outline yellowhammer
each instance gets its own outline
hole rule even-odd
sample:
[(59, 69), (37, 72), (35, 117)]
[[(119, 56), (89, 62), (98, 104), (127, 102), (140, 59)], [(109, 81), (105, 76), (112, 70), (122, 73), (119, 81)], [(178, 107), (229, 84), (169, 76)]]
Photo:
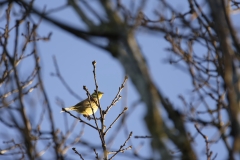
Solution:
[[(98, 92), (98, 97), (97, 94), (95, 91), (91, 96), (93, 98), (90, 98), (90, 103), (89, 102), (88, 98), (80, 102), (73, 106), (67, 108), (63, 108), (67, 111), (75, 111), (79, 113), (83, 114), (84, 117), (88, 117), (88, 118), (94, 113), (98, 110), (98, 107), (95, 102), (99, 103), (97, 98), (99, 98), (99, 100), (100, 100), (104, 93), (99, 91)], [(64, 110), (63, 110), (60, 112), (64, 112)], [(93, 108), (93, 113), (92, 111)], [(90, 104), (91, 103), (91, 106)]]

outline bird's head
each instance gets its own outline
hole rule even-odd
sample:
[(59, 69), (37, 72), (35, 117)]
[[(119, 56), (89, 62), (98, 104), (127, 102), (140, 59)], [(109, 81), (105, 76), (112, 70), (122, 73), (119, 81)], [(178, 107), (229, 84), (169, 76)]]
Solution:
[(96, 91), (91, 95), (94, 99), (95, 98), (99, 97), (97, 98), (101, 99), (101, 97), (102, 97), (104, 93), (100, 91), (98, 91), (98, 95), (97, 97), (97, 92)]

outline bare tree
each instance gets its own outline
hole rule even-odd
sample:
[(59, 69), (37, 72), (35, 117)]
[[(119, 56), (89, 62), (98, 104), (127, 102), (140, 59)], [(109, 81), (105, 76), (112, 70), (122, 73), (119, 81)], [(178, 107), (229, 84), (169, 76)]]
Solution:
[[(151, 158), (174, 159), (176, 153), (180, 151), (179, 159), (198, 159), (193, 146), (194, 140), (198, 134), (206, 144), (206, 159), (218, 159), (217, 154), (211, 151), (211, 144), (222, 141), (228, 153), (227, 159), (236, 159), (240, 154), (240, 143), (239, 68), (239, 56), (240, 50), (239, 33), (231, 15), (239, 12), (240, 2), (233, 0), (187, 0), (188, 8), (186, 12), (181, 12), (170, 2), (163, 0), (158, 1), (156, 8), (152, 8), (153, 18), (148, 16), (145, 12), (145, 8), (149, 2), (144, 0), (136, 2), (132, 0), (129, 6), (120, 0), (113, 1), (103, 0), (97, 2), (103, 13), (99, 14), (92, 6), (90, 1), (78, 0), (68, 0), (65, 5), (49, 10), (34, 7), (34, 1), (29, 2), (18, 0), (0, 2), (2, 6), (7, 6), (6, 15), (6, 24), (1, 35), (1, 84), (7, 89), (1, 90), (1, 107), (0, 114), (6, 112), (7, 116), (0, 116), (1, 123), (11, 129), (16, 129), (24, 140), (22, 144), (16, 144), (14, 140), (6, 142), (6, 147), (0, 153), (4, 154), (8, 151), (17, 151), (17, 153), (10, 152), (11, 155), (15, 154), (24, 160), (26, 154), (29, 159), (39, 157), (51, 146), (56, 159), (64, 159), (64, 152), (80, 138), (81, 134), (75, 137), (71, 145), (66, 146), (66, 141), (70, 134), (60, 136), (53, 121), (51, 109), (42, 81), (40, 72), (39, 56), (37, 52), (37, 40), (49, 40), (51, 34), (43, 38), (37, 34), (36, 30), (42, 20), (47, 21), (98, 48), (106, 51), (118, 60), (122, 65), (126, 73), (132, 81), (146, 107), (147, 111), (145, 118), (145, 123), (152, 136), (139, 136), (135, 138), (151, 138), (152, 150), (156, 153)], [(178, 109), (173, 104), (171, 98), (166, 97), (154, 83), (150, 74), (144, 57), (134, 35), (142, 30), (146, 30), (152, 33), (161, 34), (170, 45), (167, 49), (170, 64), (183, 68), (191, 78), (193, 89), (193, 101), (188, 102), (185, 96), (178, 96), (182, 101), (182, 108)], [(41, 130), (42, 117), (39, 122), (34, 128), (26, 113), (23, 98), (29, 95), (34, 88), (38, 88), (43, 98), (44, 105), (41, 115), (47, 114), (49, 123), (51, 129), (44, 134)], [(113, 157), (118, 153), (132, 148), (125, 146), (131, 136), (131, 134), (117, 151), (110, 152), (104, 144), (104, 134), (109, 130), (104, 125), (104, 116), (108, 109), (104, 110), (99, 106), (101, 116), (99, 120), (94, 115), (93, 119), (95, 126), (67, 112), (72, 117), (95, 129), (99, 134), (102, 143), (103, 159), (112, 159), (108, 155), (113, 153)], [(63, 22), (59, 16), (59, 20), (52, 18), (50, 14), (64, 8), (71, 8), (86, 27), (85, 29), (76, 28)], [(20, 79), (20, 73), (18, 65), (29, 57), (33, 57), (35, 61), (32, 72), (24, 79)], [(13, 6), (21, 7), (21, 16), (13, 27), (9, 29), (10, 14)], [(36, 149), (36, 142), (46, 135), (51, 140), (44, 150), (39, 153)], [(11, 30), (15, 30), (14, 52), (10, 53), (8, 40)], [(208, 126), (217, 131), (216, 136), (212, 139), (201, 130)], [(54, 75), (59, 78), (72, 94), (76, 96), (67, 85), (62, 77), (55, 61), (56, 72)], [(196, 134), (191, 133), (186, 126), (187, 122), (194, 125)], [(172, 142), (178, 150), (170, 152), (171, 148), (168, 147), (168, 142)], [(120, 98), (119, 93), (124, 86), (123, 84), (109, 108)], [(162, 118), (160, 110), (165, 110), (168, 115), (168, 120)], [(32, 15), (37, 15), (41, 20), (37, 23), (32, 22)], [(19, 28), (23, 24), (27, 29), (20, 37)], [(27, 54), (25, 50), (28, 45), (32, 45), (33, 51)], [(80, 154), (74, 147), (74, 152), (83, 160), (85, 155)], [(22, 45), (18, 44), (18, 38), (23, 38), (26, 42)], [(227, 122), (222, 120), (223, 114), (228, 114)], [(95, 69), (94, 71), (95, 85), (98, 91)], [(95, 158), (100, 158), (98, 153), (94, 148)], [(172, 121), (173, 127), (168, 126), (166, 121)], [(137, 154), (133, 155), (140, 159), (147, 159)], [(99, 43), (96, 39), (103, 39), (106, 43)], [(74, 123), (69, 130), (69, 134), (75, 128)], [(17, 121), (15, 113), (16, 111), (21, 122)], [(85, 89), (89, 98), (90, 94), (86, 88)], [(98, 128), (98, 122), (103, 125)], [(119, 117), (123, 115), (124, 109)]]

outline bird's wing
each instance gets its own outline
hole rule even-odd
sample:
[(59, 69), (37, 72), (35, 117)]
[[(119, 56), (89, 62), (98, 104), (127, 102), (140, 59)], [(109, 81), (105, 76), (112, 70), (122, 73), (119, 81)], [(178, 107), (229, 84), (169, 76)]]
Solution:
[(75, 106), (81, 106), (90, 107), (90, 103), (89, 103), (88, 99), (86, 99), (76, 104)]
[(85, 100), (83, 101), (82, 101), (74, 105), (74, 106), (78, 106), (82, 105)]

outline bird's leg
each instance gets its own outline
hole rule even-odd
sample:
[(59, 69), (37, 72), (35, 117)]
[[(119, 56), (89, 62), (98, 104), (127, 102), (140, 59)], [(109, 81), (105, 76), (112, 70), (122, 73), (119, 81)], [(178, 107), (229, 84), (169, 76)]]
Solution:
[(88, 114), (87, 119), (90, 120), (91, 120), (91, 118)]
[(89, 121), (91, 119), (90, 115), (83, 114), (84, 118), (85, 116)]

